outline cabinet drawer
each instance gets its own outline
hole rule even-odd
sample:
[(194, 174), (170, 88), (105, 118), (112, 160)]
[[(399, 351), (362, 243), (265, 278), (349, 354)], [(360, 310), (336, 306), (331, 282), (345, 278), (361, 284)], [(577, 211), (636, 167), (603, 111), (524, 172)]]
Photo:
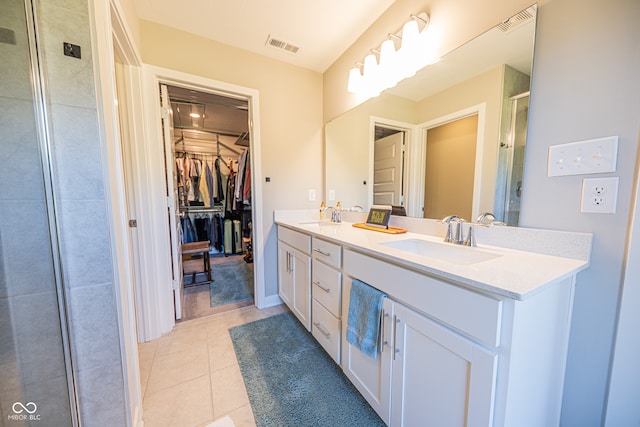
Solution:
[(471, 336), (476, 339), (494, 347), (499, 346), (502, 318), (502, 300), (423, 274), (349, 250), (345, 250), (344, 258), (344, 274), (359, 279), (384, 292), (395, 299), (408, 305), (427, 315)]
[(312, 266), (312, 296), (336, 317), (340, 318), (341, 273), (338, 271), (314, 259)]
[(322, 306), (315, 298), (312, 302), (312, 333), (315, 338), (323, 347), (336, 363), (340, 363), (339, 354), (340, 356), (340, 321)]
[(306, 254), (310, 254), (311, 250), (311, 236), (305, 234), (282, 226), (278, 226), (278, 239), (297, 249)]
[(325, 241), (314, 237), (312, 241), (312, 255), (314, 259), (317, 259), (339, 269), (342, 264), (342, 250), (341, 246), (336, 244)]

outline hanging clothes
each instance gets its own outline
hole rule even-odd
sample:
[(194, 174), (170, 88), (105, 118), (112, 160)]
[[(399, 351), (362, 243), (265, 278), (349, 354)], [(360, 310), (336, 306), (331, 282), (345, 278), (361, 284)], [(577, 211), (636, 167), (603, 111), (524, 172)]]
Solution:
[(207, 166), (206, 163), (203, 165), (201, 165), (201, 172), (198, 183), (199, 196), (198, 200), (203, 203), (203, 206), (208, 207), (212, 207), (209, 191), (209, 187), (207, 183), (207, 175), (206, 170)]
[(188, 215), (185, 215), (180, 219), (182, 231), (182, 235), (183, 239), (181, 243), (189, 243), (197, 241), (197, 234), (194, 225)]
[(208, 206), (215, 206), (215, 197), (213, 192), (214, 190), (214, 180), (210, 162), (207, 162), (205, 169), (205, 179), (207, 188)]
[(216, 198), (216, 202), (221, 202), (225, 199), (224, 194), (224, 190), (222, 184), (222, 175), (220, 167), (220, 158), (216, 158), (215, 161), (216, 186), (215, 189)]
[(235, 189), (234, 196), (236, 200), (241, 200), (243, 196), (243, 182), (246, 165), (248, 149), (245, 149), (241, 154), (238, 161), (238, 172), (236, 176)]

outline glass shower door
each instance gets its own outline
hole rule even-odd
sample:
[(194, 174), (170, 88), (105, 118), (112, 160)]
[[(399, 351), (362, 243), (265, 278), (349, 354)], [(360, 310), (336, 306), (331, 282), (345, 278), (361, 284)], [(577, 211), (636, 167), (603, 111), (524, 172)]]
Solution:
[(56, 228), (54, 220), (48, 157), (44, 135), (44, 119), (35, 61), (31, 48), (35, 41), (31, 8), (22, 0), (0, 0), (0, 111), (0, 426), (77, 426), (69, 355), (63, 289), (60, 277)]
[(513, 110), (511, 132), (512, 136), (511, 159), (510, 166), (508, 170), (507, 179), (505, 210), (505, 222), (509, 225), (517, 225), (519, 221), (524, 165), (528, 119), (529, 95), (514, 97), (512, 106)]

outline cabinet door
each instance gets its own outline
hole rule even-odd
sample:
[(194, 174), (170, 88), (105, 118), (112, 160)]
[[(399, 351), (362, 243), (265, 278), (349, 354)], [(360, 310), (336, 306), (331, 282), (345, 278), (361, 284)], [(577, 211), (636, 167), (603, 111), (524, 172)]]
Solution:
[[(345, 374), (386, 424), (389, 425), (391, 397), (391, 356), (392, 352), (391, 333), (393, 314), (393, 304), (391, 300), (385, 299), (383, 306), (381, 340), (382, 340), (381, 351), (377, 358), (373, 359), (361, 352), (346, 341), (345, 333), (342, 334), (343, 338), (342, 365)], [(348, 319), (348, 312), (349, 296), (351, 285), (350, 280), (343, 282), (343, 330), (345, 330)]]
[(311, 257), (295, 249), (290, 249), (291, 257), (291, 277), (292, 297), (289, 306), (294, 313), (307, 330), (311, 331)]
[(460, 336), (454, 332), (395, 302), (394, 307), (394, 355), (392, 377), (392, 389), (391, 426), (491, 426), (493, 419), (497, 356)]

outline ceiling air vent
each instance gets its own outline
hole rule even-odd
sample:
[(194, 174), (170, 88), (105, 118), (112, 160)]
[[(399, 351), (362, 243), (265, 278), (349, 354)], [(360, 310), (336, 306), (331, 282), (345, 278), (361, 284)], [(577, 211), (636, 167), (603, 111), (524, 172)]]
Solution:
[(289, 42), (276, 38), (269, 34), (266, 44), (271, 47), (277, 49), (285, 51), (290, 53), (295, 54), (300, 50), (300, 47), (293, 44)]
[(506, 33), (512, 31), (520, 25), (534, 18), (535, 12), (531, 7), (522, 11), (508, 19), (503, 22), (497, 26), (500, 30)]

